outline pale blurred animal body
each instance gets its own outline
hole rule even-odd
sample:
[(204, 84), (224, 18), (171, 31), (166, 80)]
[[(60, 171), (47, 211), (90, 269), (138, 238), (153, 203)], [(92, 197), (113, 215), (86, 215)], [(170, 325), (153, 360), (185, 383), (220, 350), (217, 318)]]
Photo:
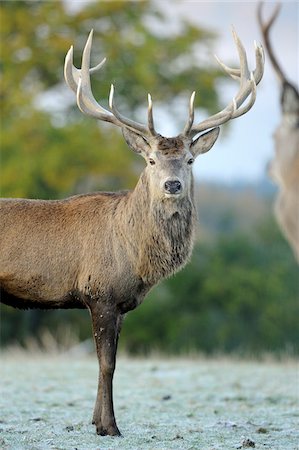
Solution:
[(99, 365), (99, 381), (93, 419), (98, 435), (120, 435), (113, 409), (112, 383), (115, 367), (117, 344), (123, 316), (142, 302), (147, 292), (162, 279), (174, 273), (186, 264), (192, 252), (196, 219), (193, 191), (192, 163), (198, 155), (208, 151), (217, 140), (220, 125), (244, 114), (252, 107), (256, 96), (256, 86), (263, 76), (264, 60), (262, 47), (255, 45), (256, 69), (251, 73), (248, 68), (246, 53), (235, 31), (234, 37), (239, 55), (240, 69), (231, 69), (222, 64), (225, 71), (240, 82), (240, 87), (234, 99), (221, 111), (198, 124), (194, 124), (194, 92), (190, 98), (189, 115), (184, 131), (176, 137), (166, 138), (157, 133), (154, 126), (151, 96), (148, 97), (148, 121), (147, 126), (124, 117), (115, 106), (112, 85), (109, 100), (110, 111), (103, 108), (93, 97), (90, 84), (90, 74), (101, 67), (104, 61), (90, 70), (91, 33), (84, 49), (81, 70), (73, 66), (73, 48), (69, 50), (65, 62), (65, 76), (67, 84), (76, 93), (78, 105), (81, 111), (100, 120), (109, 122), (120, 128), (128, 145), (145, 159), (146, 167), (133, 191), (113, 193), (102, 192), (79, 195), (61, 201), (14, 199), (1, 199), (1, 243), (0, 274), (1, 302), (19, 308), (86, 308), (90, 311)]
[(270, 30), (279, 13), (280, 5), (278, 5), (269, 19), (265, 22), (262, 17), (262, 10), (263, 4), (260, 2), (258, 10), (258, 18), (264, 41), (267, 52), (280, 84), (280, 90), (281, 120), (274, 133), (275, 151), (274, 156), (269, 166), (269, 173), (271, 177), (277, 185), (279, 189), (275, 202), (274, 210), (277, 221), (285, 237), (288, 241), (293, 251), (298, 263), (299, 263), (299, 95), (298, 90), (295, 85), (289, 82), (276, 58), (270, 38)]

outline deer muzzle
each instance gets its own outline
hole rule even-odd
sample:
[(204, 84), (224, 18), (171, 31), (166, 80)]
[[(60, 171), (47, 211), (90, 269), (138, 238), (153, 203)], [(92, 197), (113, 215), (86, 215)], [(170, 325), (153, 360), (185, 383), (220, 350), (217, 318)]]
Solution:
[(169, 179), (170, 180), (165, 181), (164, 186), (164, 190), (166, 194), (175, 195), (180, 194), (182, 191), (182, 186), (181, 182), (177, 179), (173, 180)]

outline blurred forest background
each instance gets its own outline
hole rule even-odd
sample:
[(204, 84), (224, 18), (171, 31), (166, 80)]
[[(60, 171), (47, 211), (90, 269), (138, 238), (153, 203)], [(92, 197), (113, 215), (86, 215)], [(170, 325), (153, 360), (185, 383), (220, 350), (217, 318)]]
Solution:
[[(137, 156), (128, 150), (120, 133), (111, 126), (86, 117), (76, 107), (73, 93), (68, 90), (63, 80), (63, 63), (66, 52), (73, 43), (75, 48), (75, 63), (79, 68), (81, 53), (90, 29), (95, 28), (92, 60), (97, 63), (106, 55), (108, 62), (100, 73), (93, 77), (93, 92), (106, 108), (110, 84), (115, 83), (117, 106), (129, 117), (146, 116), (146, 93), (151, 91), (156, 109), (168, 107), (170, 117), (181, 128), (186, 119), (187, 101), (192, 87), (199, 86), (196, 102), (209, 114), (220, 108), (217, 86), (223, 75), (215, 66), (200, 65), (200, 58), (193, 58), (199, 44), (212, 49), (218, 37), (210, 31), (183, 22), (179, 33), (167, 33), (167, 19), (150, 1), (136, 2), (101, 1), (85, 4), (82, 9), (71, 12), (66, 1), (1, 1), (1, 196), (54, 199), (92, 190), (112, 190), (133, 188), (144, 164)], [(199, 214), (198, 240), (191, 263), (179, 274), (156, 287), (138, 309), (127, 315), (119, 345), (131, 354), (159, 351), (176, 354), (188, 351), (201, 351), (209, 354), (223, 352), (256, 355), (267, 353), (290, 354), (298, 353), (299, 332), (298, 269), (291, 251), (279, 231), (272, 215), (273, 185), (264, 182), (254, 186), (240, 184), (232, 186), (198, 184), (196, 197)], [(20, 311), (1, 305), (1, 345), (25, 344), (34, 336), (42, 345), (46, 329), (63, 346), (70, 336), (79, 341), (91, 340), (90, 318), (87, 311)]]

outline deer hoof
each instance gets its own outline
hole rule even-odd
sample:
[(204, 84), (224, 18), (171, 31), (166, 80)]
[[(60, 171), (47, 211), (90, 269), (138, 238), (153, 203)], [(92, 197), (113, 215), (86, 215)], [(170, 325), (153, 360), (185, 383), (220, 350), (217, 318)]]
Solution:
[(112, 426), (105, 428), (102, 426), (97, 426), (97, 434), (101, 436), (117, 436), (121, 437), (122, 436), (117, 426)]

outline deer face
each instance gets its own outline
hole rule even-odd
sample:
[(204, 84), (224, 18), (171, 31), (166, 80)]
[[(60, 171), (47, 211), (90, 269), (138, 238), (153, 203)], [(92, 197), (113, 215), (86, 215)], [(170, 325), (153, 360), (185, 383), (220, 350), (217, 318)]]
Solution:
[(150, 139), (148, 139), (126, 128), (124, 128), (123, 134), (128, 145), (132, 149), (137, 153), (142, 155), (147, 162), (146, 173), (150, 188), (151, 195), (157, 198), (167, 198), (175, 200), (189, 195), (192, 184), (192, 166), (196, 157), (200, 154), (208, 151), (214, 144), (219, 134), (219, 128), (216, 128), (202, 135), (194, 141), (190, 138), (180, 135), (173, 138), (167, 138), (158, 134)]

